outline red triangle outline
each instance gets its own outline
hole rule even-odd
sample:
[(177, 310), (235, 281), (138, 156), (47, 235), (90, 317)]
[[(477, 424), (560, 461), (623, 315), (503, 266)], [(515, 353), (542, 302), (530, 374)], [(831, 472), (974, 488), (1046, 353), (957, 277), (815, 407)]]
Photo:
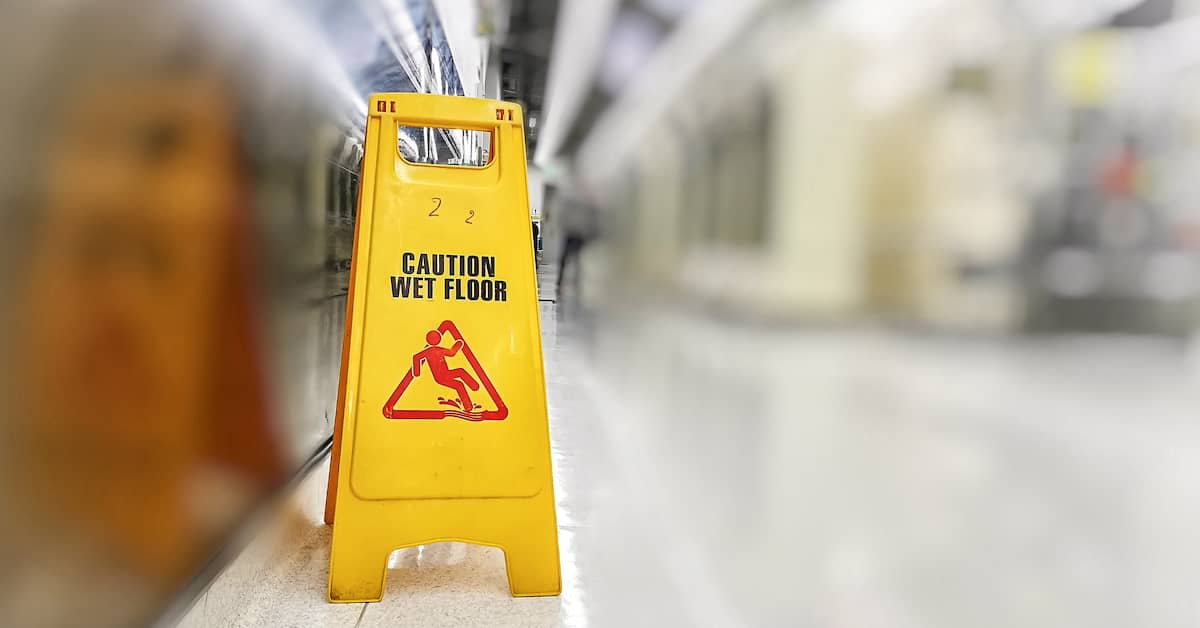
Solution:
[(390, 419), (413, 419), (438, 420), (449, 417), (461, 418), (469, 421), (504, 420), (508, 415), (508, 408), (501, 399), (490, 379), (479, 363), (473, 352), (453, 322), (445, 319), (437, 329), (443, 334), (449, 332), (454, 339), (463, 342), (463, 355), (474, 370), (481, 386), (485, 389), (496, 406), (496, 410), (488, 410), (481, 413), (469, 413), (456, 410), (441, 409), (433, 410), (400, 410), (395, 407), (414, 378), (411, 365), (399, 384), (385, 403), (382, 409), (383, 417)]

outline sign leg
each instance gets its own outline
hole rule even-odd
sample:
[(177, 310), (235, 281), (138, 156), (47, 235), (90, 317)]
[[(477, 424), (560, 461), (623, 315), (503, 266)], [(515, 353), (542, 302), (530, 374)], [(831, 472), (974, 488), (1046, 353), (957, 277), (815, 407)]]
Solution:
[(334, 527), (330, 559), (328, 599), (332, 602), (376, 602), (382, 599), (387, 560), (390, 553), (390, 547), (381, 547), (369, 542), (371, 536), (370, 531), (353, 526), (343, 518)]
[(553, 509), (540, 508), (538, 514), (529, 526), (503, 546), (504, 550), (511, 594), (517, 597), (558, 595), (561, 591), (561, 582), (557, 535)]

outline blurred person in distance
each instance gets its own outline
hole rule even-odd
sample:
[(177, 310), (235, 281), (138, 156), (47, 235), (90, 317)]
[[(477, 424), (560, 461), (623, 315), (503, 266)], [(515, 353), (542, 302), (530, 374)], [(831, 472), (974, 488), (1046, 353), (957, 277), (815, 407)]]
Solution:
[(569, 266), (575, 268), (576, 288), (579, 276), (578, 265), (581, 253), (584, 247), (599, 236), (599, 227), (598, 208), (594, 197), (586, 187), (578, 185), (571, 188), (566, 188), (560, 199), (560, 213), (561, 226), (564, 236), (558, 265), (557, 294), (561, 295), (565, 276)]

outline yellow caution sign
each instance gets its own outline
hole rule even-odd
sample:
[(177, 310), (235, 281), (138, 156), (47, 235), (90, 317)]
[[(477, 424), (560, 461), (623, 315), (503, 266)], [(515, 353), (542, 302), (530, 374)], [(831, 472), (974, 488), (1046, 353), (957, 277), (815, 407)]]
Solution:
[[(381, 600), (388, 556), (394, 549), (441, 541), (458, 541), (498, 547), (505, 552), (510, 589), (515, 596), (556, 595), (561, 589), (545, 395), (520, 107), (507, 102), (418, 94), (377, 94), (370, 98), (337, 425), (326, 514), (333, 527), (328, 598), (337, 603)], [(445, 153), (487, 155), (486, 164), (478, 167), (415, 163), (424, 154), (410, 139), (415, 128)], [(468, 141), (468, 131), (490, 133), (486, 147)]]
[(1070, 39), (1057, 47), (1053, 74), (1062, 93), (1070, 103), (1076, 106), (1101, 106), (1111, 101), (1121, 81), (1120, 68), (1122, 57), (1129, 54), (1127, 40), (1115, 30), (1099, 30), (1088, 32)]

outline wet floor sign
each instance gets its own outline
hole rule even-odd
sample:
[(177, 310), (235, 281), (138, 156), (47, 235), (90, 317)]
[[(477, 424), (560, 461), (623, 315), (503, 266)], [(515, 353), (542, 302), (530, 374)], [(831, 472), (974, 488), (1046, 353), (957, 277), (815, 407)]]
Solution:
[[(337, 603), (381, 600), (388, 556), (394, 549), (442, 541), (458, 541), (498, 547), (504, 551), (511, 593), (518, 596), (555, 595), (561, 590), (533, 253), (530, 231), (523, 132), (519, 106), (505, 102), (419, 94), (379, 94), (370, 100), (335, 436), (325, 520), (333, 525), (328, 598)], [(414, 127), (432, 135), (437, 150), (465, 156), (471, 149), (484, 165), (476, 167), (418, 163), (423, 153), (411, 139)], [(468, 132), (490, 134), (490, 142), (467, 141)]]

